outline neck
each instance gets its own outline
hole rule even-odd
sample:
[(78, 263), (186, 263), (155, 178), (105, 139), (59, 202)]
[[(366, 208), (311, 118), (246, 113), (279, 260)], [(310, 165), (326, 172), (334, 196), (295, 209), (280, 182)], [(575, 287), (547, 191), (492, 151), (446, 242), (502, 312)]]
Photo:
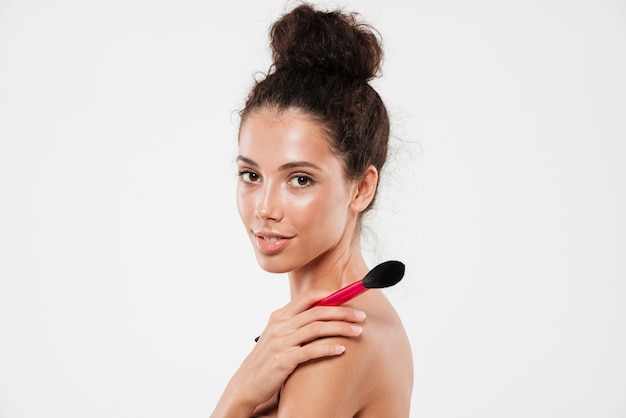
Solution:
[(311, 290), (324, 290), (331, 293), (345, 286), (363, 278), (369, 271), (362, 254), (358, 238), (351, 240), (342, 246), (341, 244), (330, 252), (320, 256), (315, 260), (299, 269), (289, 273), (289, 277), (291, 296), (293, 298)]

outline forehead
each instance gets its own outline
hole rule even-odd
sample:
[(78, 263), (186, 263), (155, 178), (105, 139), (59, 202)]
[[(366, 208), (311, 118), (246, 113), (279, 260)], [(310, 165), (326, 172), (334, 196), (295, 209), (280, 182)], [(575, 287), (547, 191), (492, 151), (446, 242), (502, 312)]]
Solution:
[(261, 109), (250, 113), (242, 123), (239, 135), (239, 154), (259, 162), (268, 161), (274, 161), (279, 164), (291, 161), (315, 161), (334, 160), (326, 162), (331, 163), (341, 162), (331, 150), (328, 133), (323, 125), (300, 111), (291, 109), (283, 111), (278, 111), (266, 109)]

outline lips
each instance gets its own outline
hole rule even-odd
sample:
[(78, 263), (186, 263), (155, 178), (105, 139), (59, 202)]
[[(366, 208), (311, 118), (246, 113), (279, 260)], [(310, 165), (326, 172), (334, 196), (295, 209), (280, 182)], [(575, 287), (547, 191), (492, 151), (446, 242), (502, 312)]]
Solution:
[(287, 246), (291, 239), (291, 237), (284, 236), (271, 233), (260, 232), (254, 234), (255, 236), (256, 245), (257, 249), (266, 254), (273, 254), (277, 253)]
[(265, 237), (261, 236), (258, 238), (260, 238), (270, 243), (278, 242), (282, 239), (278, 237)]

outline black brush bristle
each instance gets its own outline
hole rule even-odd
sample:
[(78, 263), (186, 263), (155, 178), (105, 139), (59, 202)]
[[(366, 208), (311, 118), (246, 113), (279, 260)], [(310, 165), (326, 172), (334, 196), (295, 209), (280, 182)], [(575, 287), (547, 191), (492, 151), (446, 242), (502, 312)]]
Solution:
[(391, 260), (382, 263), (370, 270), (362, 280), (363, 286), (367, 288), (383, 288), (392, 286), (399, 282), (404, 275), (405, 270), (405, 266), (402, 262)]

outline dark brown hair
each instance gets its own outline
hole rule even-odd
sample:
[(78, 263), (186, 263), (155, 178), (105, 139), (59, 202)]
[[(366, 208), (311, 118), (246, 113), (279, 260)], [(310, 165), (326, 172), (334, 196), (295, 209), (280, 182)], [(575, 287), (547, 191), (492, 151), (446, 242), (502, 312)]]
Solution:
[(270, 35), (273, 63), (266, 77), (255, 84), (249, 95), (244, 108), (240, 113), (242, 123), (251, 112), (260, 108), (269, 108), (279, 110), (298, 109), (323, 124), (329, 133), (330, 145), (334, 152), (343, 160), (346, 177), (352, 181), (361, 178), (368, 166), (373, 165), (380, 173), (387, 158), (389, 135), (389, 118), (382, 100), (368, 82), (379, 74), (383, 53), (377, 32), (369, 25), (359, 22), (356, 14), (337, 10), (329, 12), (320, 11), (305, 3), (284, 15), (271, 26)]

